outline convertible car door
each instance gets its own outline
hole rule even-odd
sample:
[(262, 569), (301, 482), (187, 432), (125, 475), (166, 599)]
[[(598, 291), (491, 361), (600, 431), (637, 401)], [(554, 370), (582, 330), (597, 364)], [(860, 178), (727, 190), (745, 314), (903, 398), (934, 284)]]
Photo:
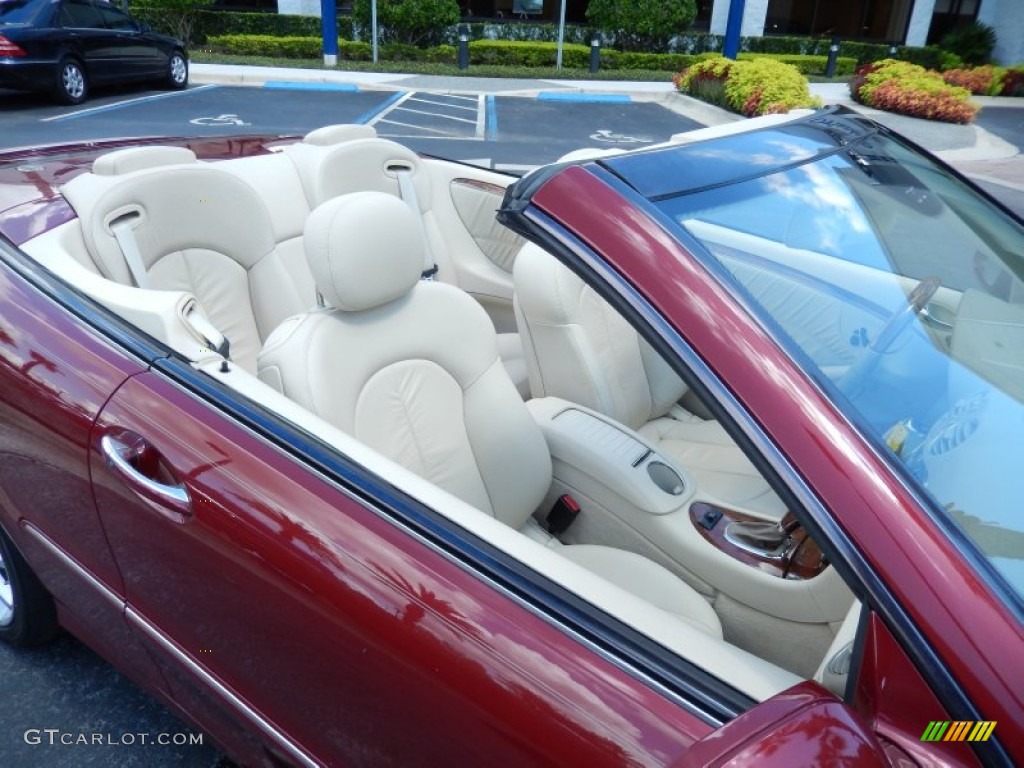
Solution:
[(88, 460), (89, 435), (93, 420), (107, 399), (127, 377), (144, 369), (142, 363), (114, 350), (107, 339), (89, 329), (76, 314), (89, 311), (87, 305), (73, 305), (74, 312), (45, 296), (6, 261), (0, 261), (0, 523), (56, 600), (60, 621), (136, 680), (157, 688), (165, 687), (158, 672), (123, 620), (123, 586), (90, 495)]
[(334, 483), (263, 436), (219, 408), (231, 408), (230, 393), (181, 365), (172, 377), (155, 371), (131, 378), (105, 406), (93, 436), (92, 461), (97, 503), (126, 583), (129, 619), (162, 663), (183, 708), (250, 765), (302, 764), (603, 765), (672, 760), (714, 727), (517, 602), (456, 559), (447, 543), (411, 531), (392, 512), (416, 504), (353, 465)]

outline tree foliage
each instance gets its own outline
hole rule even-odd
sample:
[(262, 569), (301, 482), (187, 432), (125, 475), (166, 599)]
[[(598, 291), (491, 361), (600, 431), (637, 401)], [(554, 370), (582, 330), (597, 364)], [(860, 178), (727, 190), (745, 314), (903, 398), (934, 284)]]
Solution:
[(590, 0), (586, 14), (589, 21), (605, 33), (614, 36), (617, 47), (625, 51), (664, 52), (668, 50), (669, 43), (673, 37), (684, 32), (692, 23), (697, 14), (695, 0)]
[[(440, 42), (445, 28), (458, 23), (461, 15), (457, 0), (377, 0), (378, 27), (383, 30), (382, 37), (392, 42), (421, 46), (434, 45)], [(371, 26), (371, 0), (355, 0), (353, 7), (353, 16), (365, 33), (364, 37), (369, 38)]]
[(994, 28), (978, 21), (952, 30), (940, 40), (940, 47), (959, 56), (964, 63), (972, 65), (982, 65), (988, 63), (997, 42), (997, 34)]
[(154, 28), (179, 38), (188, 46), (195, 42), (195, 31), (199, 12), (209, 6), (213, 0), (150, 0), (142, 6), (145, 10), (145, 17)]

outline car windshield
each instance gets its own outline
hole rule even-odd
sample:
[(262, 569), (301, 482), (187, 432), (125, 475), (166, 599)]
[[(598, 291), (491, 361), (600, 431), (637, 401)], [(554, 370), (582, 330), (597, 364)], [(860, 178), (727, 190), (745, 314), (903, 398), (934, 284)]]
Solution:
[(904, 464), (909, 474), (970, 539), (1019, 595), (1024, 595), (1024, 401), (1024, 227), (929, 160), (886, 134), (875, 134), (830, 154), (735, 183), (660, 200), (659, 207), (704, 244), (713, 258), (731, 274), (765, 322), (858, 425)]
[(31, 24), (47, 3), (39, 0), (0, 0), (0, 26), (23, 26)]

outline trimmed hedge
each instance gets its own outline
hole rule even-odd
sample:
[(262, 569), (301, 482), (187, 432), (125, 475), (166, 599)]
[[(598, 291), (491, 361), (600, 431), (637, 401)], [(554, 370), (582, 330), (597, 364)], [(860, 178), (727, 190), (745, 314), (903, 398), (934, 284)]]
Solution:
[[(321, 34), (321, 20), (317, 17), (258, 12), (241, 12), (204, 10), (196, 10), (195, 41), (205, 41), (209, 36), (232, 35), (317, 36)], [(170, 32), (164, 21), (166, 12), (143, 3), (132, 2), (129, 7), (133, 16), (152, 25), (156, 31)], [(347, 38), (352, 38), (351, 18), (341, 16), (338, 20), (339, 36)]]
[(970, 90), (947, 84), (939, 74), (908, 62), (889, 59), (862, 67), (850, 84), (851, 95), (857, 101), (871, 107), (914, 117), (957, 123), (967, 123), (973, 120), (979, 107), (970, 101)]
[[(291, 37), (320, 37), (321, 21), (316, 17), (257, 12), (237, 12), (202, 9), (195, 12), (194, 40), (201, 43), (212, 37), (243, 35), (261, 35)], [(460, 29), (467, 30), (471, 40), (553, 42), (557, 40), (557, 25), (552, 23), (511, 22), (458, 24), (445, 29), (442, 34), (444, 43), (456, 46)], [(795, 56), (827, 57), (831, 39), (788, 36), (741, 37), (740, 49), (742, 53), (766, 53)], [(934, 46), (923, 48), (899, 46), (897, 57), (929, 68), (942, 70), (960, 68), (963, 63), (957, 56)], [(723, 37), (704, 32), (686, 31), (674, 37), (672, 48), (678, 57), (721, 52)], [(888, 58), (889, 45), (852, 41), (841, 41), (840, 61), (851, 58), (859, 65)], [(131, 0), (130, 11), (140, 20), (151, 24), (158, 31), (169, 32), (161, 11), (152, 7), (144, 0)], [(597, 37), (606, 46), (610, 41), (607, 37), (585, 26), (566, 25), (565, 42), (588, 46)], [(624, 68), (678, 71), (686, 65), (663, 65), (660, 60), (645, 58), (667, 54), (629, 53), (637, 58), (630, 64), (620, 64)], [(354, 27), (351, 16), (338, 16), (339, 37), (349, 40), (370, 38), (368, 32)], [(800, 63), (786, 59), (807, 74), (822, 74), (824, 70), (807, 69)], [(612, 49), (602, 47), (602, 58)], [(850, 74), (841, 69), (839, 74)]]
[[(296, 36), (280, 37), (260, 35), (226, 35), (209, 38), (207, 45), (212, 51), (243, 56), (264, 56), (280, 58), (319, 58), (322, 54), (322, 40), (318, 37), (300, 37)], [(453, 46), (443, 45), (425, 49), (405, 44), (391, 43), (379, 46), (379, 59), (385, 61), (409, 61), (452, 64), (456, 63), (456, 50)], [(339, 57), (344, 60), (357, 61), (372, 61), (372, 47), (370, 43), (338, 39)]]
[[(222, 35), (209, 38), (205, 47), (210, 51), (234, 55), (286, 58), (319, 58), (322, 52), (320, 37), (252, 35)], [(538, 43), (478, 40), (469, 43), (470, 65), (496, 65), (512, 67), (555, 67), (558, 46), (554, 43)], [(602, 50), (601, 69), (632, 69), (650, 71), (676, 72), (702, 58), (677, 54), (641, 54)], [(379, 46), (379, 59), (389, 61), (456, 63), (458, 49), (450, 44), (427, 48), (392, 43)], [(588, 68), (590, 47), (576, 44), (565, 44), (563, 48), (563, 66), (569, 68)], [(339, 40), (339, 54), (343, 60), (370, 61), (372, 56), (370, 43)]]
[[(763, 58), (767, 58), (794, 66), (802, 75), (824, 75), (827, 67), (828, 56), (816, 55), (779, 54), (759, 53), (740, 53), (738, 59), (743, 60), (757, 60)], [(855, 72), (857, 65), (857, 59), (850, 57), (837, 57), (835, 76), (851, 76)]]
[[(209, 50), (227, 54), (287, 58), (318, 58), (321, 54), (320, 36), (221, 35), (210, 37), (205, 47)], [(516, 67), (554, 67), (557, 59), (557, 43), (547, 42), (473, 40), (469, 43), (470, 65), (492, 65)], [(601, 69), (679, 72), (701, 60), (720, 57), (716, 54), (687, 55), (622, 52), (610, 49), (601, 49)], [(402, 61), (455, 63), (457, 48), (448, 45), (426, 48), (392, 43), (380, 46), (380, 58), (389, 61)], [(776, 59), (792, 65), (805, 74), (822, 74), (825, 69), (827, 56), (771, 56), (767, 54), (740, 54), (742, 60)], [(563, 66), (567, 68), (589, 68), (590, 46), (566, 43), (563, 47)], [(369, 43), (339, 40), (339, 53), (344, 60), (367, 61), (371, 59)], [(837, 73), (841, 75), (853, 74), (854, 59), (839, 58)]]
[(766, 57), (734, 61), (723, 58), (709, 59), (696, 63), (679, 74), (675, 80), (677, 90), (728, 108), (747, 117), (784, 112), (797, 108), (820, 106), (820, 102), (810, 94), (806, 80), (794, 66)]

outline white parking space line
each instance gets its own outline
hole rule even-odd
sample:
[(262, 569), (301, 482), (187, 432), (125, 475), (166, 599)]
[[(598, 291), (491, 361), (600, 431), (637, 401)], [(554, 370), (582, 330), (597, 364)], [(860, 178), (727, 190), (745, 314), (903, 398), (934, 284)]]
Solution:
[(476, 119), (469, 119), (462, 117), (447, 115), (429, 111), (416, 109), (405, 107), (401, 107), (395, 111), (399, 111), (435, 117), (441, 119), (456, 121), (474, 125), (478, 122)]
[(390, 107), (380, 112), (365, 124), (372, 126), (382, 121), (389, 114), (415, 95), (415, 91), (410, 91), (392, 103)]
[(419, 125), (384, 119), (377, 122), (393, 125), (439, 134), (442, 136), (453, 138), (463, 138), (458, 136), (454, 136), (445, 131), (437, 129)]
[(41, 119), (40, 122), (48, 122), (68, 120), (92, 114), (119, 109), (137, 104), (192, 94), (219, 87), (213, 83), (185, 90), (149, 95), (103, 105), (65, 113)]
[(468, 111), (475, 112), (477, 108), (476, 106), (468, 106), (453, 104), (416, 97), (410, 100), (416, 102), (429, 104), (442, 107), (447, 107), (456, 109), (460, 109)]
[[(377, 125), (382, 135), (391, 138), (407, 138), (458, 139), (472, 141), (487, 141), (489, 134), (488, 112), (490, 103), (485, 94), (459, 95), (429, 92), (410, 92), (390, 105), (370, 121), (369, 125)], [(389, 131), (387, 125), (400, 130), (400, 135)]]
[(478, 95), (476, 108), (477, 112), (476, 119), (475, 138), (479, 140), (486, 140), (486, 118), (487, 104), (486, 95), (482, 93)]

